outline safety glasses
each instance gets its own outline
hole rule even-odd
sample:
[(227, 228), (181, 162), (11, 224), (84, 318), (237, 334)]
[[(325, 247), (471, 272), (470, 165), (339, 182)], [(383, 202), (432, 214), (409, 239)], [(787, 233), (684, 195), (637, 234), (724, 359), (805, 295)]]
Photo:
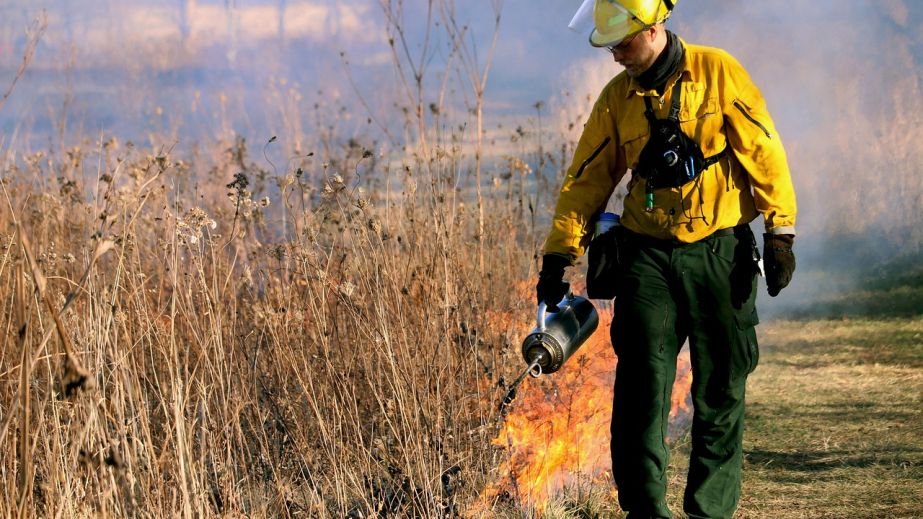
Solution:
[(625, 52), (634, 40), (644, 30), (637, 32), (619, 42), (618, 44), (606, 46), (605, 48), (614, 54), (616, 52)]

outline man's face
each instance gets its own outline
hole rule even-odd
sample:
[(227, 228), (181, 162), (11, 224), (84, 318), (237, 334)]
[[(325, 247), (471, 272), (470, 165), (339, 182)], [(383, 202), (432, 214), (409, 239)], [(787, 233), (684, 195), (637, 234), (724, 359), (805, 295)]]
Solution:
[(633, 78), (637, 77), (647, 70), (657, 58), (657, 49), (655, 42), (659, 27), (653, 27), (629, 37), (616, 45), (608, 47), (615, 61), (624, 67), (628, 75)]

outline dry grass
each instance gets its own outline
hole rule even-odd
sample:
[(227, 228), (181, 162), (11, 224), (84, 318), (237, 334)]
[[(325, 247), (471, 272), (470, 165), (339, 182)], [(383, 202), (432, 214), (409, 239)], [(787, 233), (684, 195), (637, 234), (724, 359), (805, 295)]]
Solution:
[[(209, 158), (202, 184), (223, 187), (193, 190), (195, 163), (160, 153), (147, 153), (109, 140), (93, 152), (70, 153), (66, 160), (37, 154), (3, 165), (3, 188), (10, 201), (3, 215), (0, 287), (4, 295), (0, 389), (2, 513), (54, 517), (99, 516), (398, 517), (618, 517), (612, 488), (598, 480), (575, 484), (556, 495), (542, 514), (508, 501), (482, 502), (481, 493), (510, 475), (497, 473), (509, 452), (495, 445), (498, 401), (522, 364), (517, 349), (524, 323), (531, 314), (531, 254), (514, 245), (539, 243), (520, 171), (500, 171), (483, 198), (490, 218), (481, 237), (473, 197), (458, 189), (451, 156), (392, 167), (376, 161), (360, 178), (356, 164), (373, 159), (354, 149), (326, 164), (307, 157), (283, 175), (273, 175), (250, 163), (242, 140)], [(860, 320), (779, 321), (762, 326), (763, 359), (750, 384), (745, 481), (740, 517), (913, 517), (921, 514), (923, 324), (918, 317), (882, 318), (878, 310)], [(670, 503), (679, 511), (688, 443), (683, 437), (674, 443)], [(89, 182), (75, 174), (81, 161), (99, 164), (98, 180)], [(902, 284), (880, 282), (862, 293), (890, 294)], [(75, 373), (89, 376), (78, 391), (66, 391)], [(64, 163), (71, 173), (54, 177)]]
[[(497, 404), (522, 365), (518, 350), (523, 322), (532, 320), (534, 265), (560, 171), (571, 157), (573, 142), (541, 134), (541, 102), (538, 134), (519, 126), (505, 148), (517, 150), (493, 164), (480, 165), (482, 136), (480, 107), (489, 66), (466, 61), (467, 74), (482, 79), (474, 118), (442, 116), (466, 103), (432, 104), (415, 67), (428, 62), (425, 45), (421, 58), (394, 56), (397, 71), (416, 84), (400, 104), (416, 108), (374, 124), (402, 129), (404, 141), (390, 138), (394, 155), (366, 153), (360, 136), (337, 142), (339, 120), (323, 121), (321, 99), (314, 107), (317, 135), (304, 134), (299, 105), (275, 88), (283, 127), (287, 128), (268, 155), (295, 157), (266, 169), (251, 161), (243, 138), (181, 154), (104, 140), (46, 154), (6, 155), (0, 165), (0, 328), (0, 514), (7, 517), (483, 517), (606, 518), (620, 515), (611, 486), (598, 480), (580, 481), (558, 493), (541, 514), (512, 499), (483, 503), (482, 493), (511, 475), (498, 473), (511, 452), (493, 444), (499, 430)], [(743, 517), (922, 517), (921, 323), (916, 306), (920, 292), (911, 281), (893, 284), (884, 302), (878, 286), (843, 302), (843, 314), (872, 307), (876, 318), (897, 313), (906, 319), (778, 322), (763, 326), (764, 357), (750, 384)], [(682, 437), (674, 443), (670, 504), (679, 511), (688, 444)], [(885, 184), (903, 192), (919, 175), (903, 170)], [(918, 229), (918, 207), (908, 197), (900, 208)], [(910, 117), (889, 134), (914, 125)], [(458, 45), (451, 58), (466, 59)]]
[(741, 517), (920, 517), (923, 513), (923, 348), (923, 320), (919, 318), (860, 320), (779, 321), (766, 328), (763, 341), (768, 350), (750, 385), (744, 497), (741, 507)]
[[(530, 255), (511, 243), (535, 243), (526, 206), (501, 182), (489, 189), (486, 210), (495, 215), (477, 237), (477, 213), (461, 197), (448, 159), (391, 169), (380, 165), (361, 179), (343, 168), (306, 161), (277, 179), (247, 164), (245, 149), (215, 158), (207, 183), (228, 189), (192, 191), (191, 164), (165, 154), (149, 154), (109, 142), (99, 147), (99, 180), (89, 184), (77, 175), (53, 181), (60, 158), (37, 155), (4, 165), (3, 181), (11, 209), (4, 212), (0, 288), (4, 293), (0, 415), (9, 428), (2, 440), (0, 510), (14, 516), (20, 503), (32, 516), (62, 517), (106, 515), (304, 517), (434, 517), (463, 511), (487, 482), (501, 452), (490, 443), (497, 431), (496, 405), (504, 389), (497, 382), (519, 367), (517, 336), (490, 324), (488, 314), (529, 315)], [(60, 338), (73, 345), (73, 356), (89, 377), (82, 391), (65, 392), (69, 355)], [(36, 276), (47, 278), (47, 306), (28, 267), (25, 236), (34, 250)], [(261, 177), (280, 186), (268, 206), (256, 184)], [(115, 246), (94, 265), (98, 245), (108, 240)], [(26, 306), (13, 297), (17, 283), (25, 283)], [(60, 337), (46, 340), (60, 311)], [(22, 358), (37, 357), (34, 370), (23, 372)], [(477, 264), (480, 250), (491, 250), (482, 269)], [(23, 237), (17, 236), (13, 216), (23, 223)], [(32, 414), (14, 413), (16, 405)]]

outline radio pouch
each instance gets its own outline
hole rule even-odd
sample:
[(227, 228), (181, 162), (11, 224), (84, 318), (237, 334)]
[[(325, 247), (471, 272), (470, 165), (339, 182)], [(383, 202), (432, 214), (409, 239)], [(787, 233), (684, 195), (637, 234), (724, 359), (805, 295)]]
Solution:
[(647, 143), (641, 152), (638, 164), (635, 170), (642, 178), (646, 179), (648, 190), (679, 187), (696, 179), (698, 175), (717, 162), (726, 154), (726, 150), (706, 158), (697, 142), (682, 131), (679, 119), (682, 92), (681, 81), (677, 80), (672, 91), (672, 99), (669, 114), (665, 120), (656, 118), (650, 98), (645, 95), (644, 102), (646, 107), (645, 114), (650, 126), (650, 135)]

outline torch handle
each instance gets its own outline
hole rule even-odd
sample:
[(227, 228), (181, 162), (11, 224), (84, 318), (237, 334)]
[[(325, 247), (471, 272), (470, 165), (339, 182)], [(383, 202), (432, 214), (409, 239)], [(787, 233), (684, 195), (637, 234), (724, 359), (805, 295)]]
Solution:
[(540, 332), (545, 332), (545, 319), (547, 308), (545, 301), (539, 303), (537, 310), (536, 323), (537, 327)]
[[(545, 332), (546, 329), (545, 324), (545, 319), (547, 311), (547, 304), (543, 301), (538, 304), (537, 310), (536, 323), (539, 332)], [(569, 290), (558, 304), (558, 311), (563, 311), (565, 307), (570, 305), (574, 296)]]

